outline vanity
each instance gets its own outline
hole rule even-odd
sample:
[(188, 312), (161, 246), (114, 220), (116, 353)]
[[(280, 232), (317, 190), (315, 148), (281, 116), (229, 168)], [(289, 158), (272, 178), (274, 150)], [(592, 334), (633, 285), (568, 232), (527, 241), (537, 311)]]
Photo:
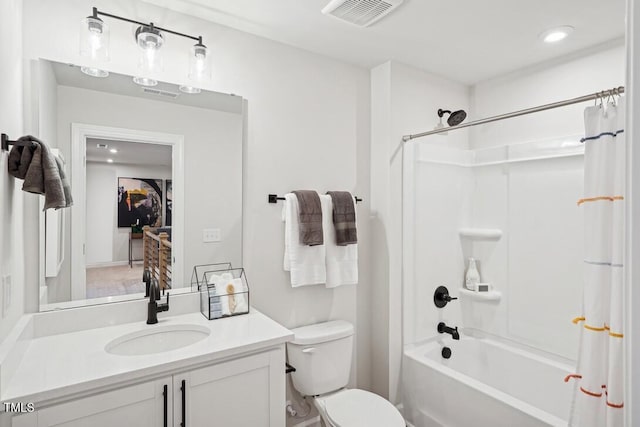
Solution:
[[(293, 337), (291, 332), (252, 307), (249, 314), (209, 321), (199, 311), (197, 293), (172, 296), (171, 311), (158, 314), (158, 324), (146, 325), (146, 300), (26, 315), (0, 348), (0, 426), (5, 427), (84, 426), (278, 426), (285, 426), (285, 343)], [(5, 402), (14, 404), (11, 414)]]

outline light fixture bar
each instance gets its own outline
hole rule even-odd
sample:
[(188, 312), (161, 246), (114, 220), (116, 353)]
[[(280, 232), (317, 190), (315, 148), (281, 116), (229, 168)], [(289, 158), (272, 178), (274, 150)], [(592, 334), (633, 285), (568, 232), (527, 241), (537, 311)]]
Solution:
[(153, 28), (157, 30), (183, 37), (198, 41), (202, 45), (202, 36), (193, 36), (186, 34), (174, 31), (164, 28), (156, 26), (151, 22), (150, 23), (146, 23), (126, 18), (108, 13), (99, 11), (96, 7), (93, 7), (93, 17), (96, 18), (100, 15), (103, 16), (123, 21), (139, 25)]

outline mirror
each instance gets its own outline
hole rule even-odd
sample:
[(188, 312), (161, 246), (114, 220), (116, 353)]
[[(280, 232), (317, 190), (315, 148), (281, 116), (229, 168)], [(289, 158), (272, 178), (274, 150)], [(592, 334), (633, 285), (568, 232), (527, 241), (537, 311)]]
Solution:
[(136, 85), (131, 76), (113, 73), (105, 78), (96, 78), (83, 74), (78, 66), (41, 59), (35, 63), (36, 104), (38, 136), (63, 160), (74, 200), (73, 207), (41, 213), (40, 228), (40, 311), (111, 302), (144, 297), (143, 271), (151, 270), (161, 285), (174, 292), (189, 292), (193, 265), (228, 262), (235, 266), (242, 266), (242, 157), (244, 118), (244, 101), (242, 97), (203, 90), (199, 93), (182, 93), (177, 85), (161, 82), (152, 88)]

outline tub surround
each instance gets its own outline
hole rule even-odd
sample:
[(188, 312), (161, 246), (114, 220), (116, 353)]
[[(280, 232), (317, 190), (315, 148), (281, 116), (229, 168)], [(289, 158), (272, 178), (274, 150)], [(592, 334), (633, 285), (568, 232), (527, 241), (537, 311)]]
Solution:
[[(114, 305), (105, 311), (103, 306), (29, 315), (23, 317), (9, 338), (0, 347), (0, 397), (3, 402), (10, 401), (34, 402), (37, 409), (92, 393), (97, 393), (212, 364), (269, 350), (276, 350), (282, 353), (282, 388), (284, 400), (284, 344), (293, 337), (291, 332), (252, 307), (250, 314), (209, 321), (198, 311), (197, 294), (173, 297), (171, 312), (159, 314), (159, 324), (146, 325), (146, 300)], [(127, 356), (110, 354), (104, 349), (111, 341), (127, 334), (185, 324), (207, 329), (211, 333), (202, 340), (178, 349), (145, 355)], [(124, 316), (125, 322), (119, 322), (119, 314), (130, 313)], [(103, 316), (95, 320), (95, 314)]]

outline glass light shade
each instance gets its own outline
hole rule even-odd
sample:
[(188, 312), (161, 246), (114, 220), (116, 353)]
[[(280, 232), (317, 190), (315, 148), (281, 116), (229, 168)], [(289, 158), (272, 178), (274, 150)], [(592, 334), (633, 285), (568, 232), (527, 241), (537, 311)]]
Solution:
[(109, 45), (110, 33), (109, 26), (99, 18), (88, 17), (81, 20), (80, 37), (80, 52), (81, 56), (87, 57), (93, 61), (105, 62), (109, 60)]
[(140, 26), (136, 32), (136, 37), (137, 43), (141, 51), (139, 62), (139, 70), (142, 75), (148, 75), (162, 71), (163, 67), (163, 60), (160, 49), (163, 46), (164, 40), (162, 33), (153, 27), (147, 26)]
[(210, 56), (208, 48), (200, 43), (198, 43), (190, 48), (189, 57), (189, 67), (188, 78), (195, 82), (203, 82), (209, 80), (211, 77)]
[(108, 71), (93, 67), (89, 67), (83, 66), (82, 65), (81, 70), (83, 73), (93, 77), (103, 78), (108, 77), (109, 74)]
[(197, 87), (184, 85), (180, 85), (182, 86), (179, 86), (179, 90), (184, 93), (191, 94), (197, 94), (201, 93), (201, 89)]
[(157, 80), (151, 78), (143, 77), (133, 77), (133, 81), (137, 84), (143, 86), (150, 87), (155, 86), (158, 84)]

